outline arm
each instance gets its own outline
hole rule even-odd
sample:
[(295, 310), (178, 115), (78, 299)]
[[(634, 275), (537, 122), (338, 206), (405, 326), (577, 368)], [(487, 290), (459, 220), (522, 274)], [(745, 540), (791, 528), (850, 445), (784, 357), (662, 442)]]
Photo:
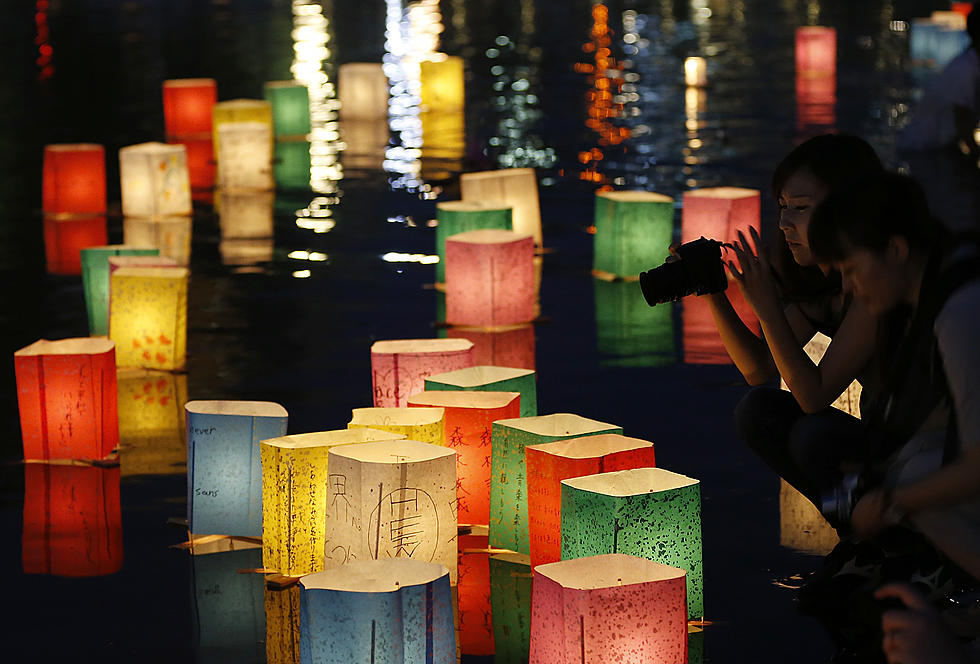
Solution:
[(953, 104), (953, 110), (954, 122), (956, 130), (957, 144), (965, 151), (967, 155), (975, 158), (980, 150), (975, 139), (974, 132), (977, 126), (974, 113), (970, 108), (956, 104)]

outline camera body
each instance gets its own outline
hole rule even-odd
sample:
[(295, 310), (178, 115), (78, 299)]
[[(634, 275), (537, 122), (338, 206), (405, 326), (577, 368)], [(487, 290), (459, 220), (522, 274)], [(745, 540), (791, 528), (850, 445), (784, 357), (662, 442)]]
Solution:
[(849, 523), (854, 508), (862, 494), (861, 476), (856, 473), (844, 475), (841, 483), (822, 495), (820, 510), (823, 516), (834, 525)]
[(666, 302), (675, 301), (692, 294), (702, 295), (726, 290), (728, 281), (721, 258), (721, 250), (723, 243), (702, 237), (696, 240), (680, 245), (676, 250), (677, 260), (669, 261), (660, 266), (639, 274), (639, 283), (645, 299), (650, 306)]

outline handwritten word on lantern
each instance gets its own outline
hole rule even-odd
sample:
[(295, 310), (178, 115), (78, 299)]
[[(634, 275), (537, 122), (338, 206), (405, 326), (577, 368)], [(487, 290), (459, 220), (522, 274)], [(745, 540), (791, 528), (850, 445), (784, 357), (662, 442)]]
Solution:
[(492, 622), (494, 631), (495, 663), (508, 664), (524, 664), (528, 663), (531, 628), (532, 572), (528, 556), (511, 552), (491, 555), (489, 561), (491, 592)]
[(197, 639), (195, 646), (198, 661), (210, 662), (229, 661), (260, 661), (263, 654), (262, 640), (265, 636), (264, 596), (263, 592), (264, 578), (258, 574), (239, 573), (243, 569), (255, 569), (261, 565), (261, 549), (247, 548), (192, 556), (193, 572), (192, 620)]
[(94, 338), (76, 338), (53, 341), (40, 340), (13, 353), (25, 460), (40, 460), (80, 458), (85, 459), (100, 459), (106, 457), (118, 444), (117, 400), (115, 346), (110, 340)]
[(593, 275), (603, 278), (638, 278), (639, 273), (663, 262), (667, 255), (672, 236), (674, 207), (672, 198), (658, 193), (643, 191), (609, 191), (596, 193), (594, 219), (595, 230), (594, 241)]
[(490, 552), (486, 535), (458, 535), (458, 581), (457, 585), (458, 605), (458, 621), (457, 638), (461, 655), (494, 655), (494, 645), (491, 602), (491, 584), (489, 566), (489, 558)]
[(378, 664), (455, 664), (456, 658), (451, 590), (448, 570), (441, 565), (413, 560), (391, 559), (352, 563), (342, 568), (325, 571), (303, 577), (300, 583), (301, 648), (300, 661), (304, 664), (348, 664), (352, 662), (374, 662)]
[(400, 434), (409, 439), (444, 446), (444, 422), (445, 412), (443, 408), (417, 408), (399, 407), (397, 408), (360, 408), (352, 410), (352, 418), (347, 428), (371, 428)]
[(183, 369), (186, 359), (187, 293), (188, 269), (175, 267), (121, 267), (110, 273), (110, 307), (109, 336), (117, 345), (117, 364), (122, 367), (138, 367), (168, 370)]
[(271, 104), (274, 136), (278, 139), (283, 138), (305, 138), (311, 131), (310, 116), (310, 99), (307, 85), (298, 81), (271, 81), (265, 83), (263, 87), (263, 97)]
[(212, 128), (212, 118), (213, 108), (217, 101), (216, 80), (209, 78), (197, 78), (195, 79), (172, 79), (163, 81), (162, 92), (165, 130), (168, 137), (181, 137), (210, 135)]
[(160, 254), (158, 249), (121, 245), (87, 247), (81, 250), (82, 277), (90, 334), (94, 336), (106, 335), (108, 331), (109, 277), (109, 257), (114, 256), (147, 256)]
[(457, 452), (457, 521), (462, 524), (478, 524), (485, 525), (489, 523), (489, 503), (492, 425), (495, 420), (516, 418), (520, 416), (520, 394), (513, 392), (431, 391), (414, 395), (408, 399), (408, 406), (441, 408), (445, 410), (444, 429), (445, 444)]
[(535, 171), (531, 168), (514, 168), (494, 171), (487, 171), (461, 174), (460, 181), (462, 200), (469, 202), (485, 202), (496, 205), (503, 204), (512, 207), (513, 230), (519, 233), (532, 235), (536, 245), (542, 246), (542, 237), (538, 189)]
[(46, 267), (48, 273), (62, 275), (78, 275), (82, 274), (80, 254), (82, 248), (105, 245), (108, 240), (106, 216), (70, 216), (66, 217), (45, 215), (43, 221)]
[(457, 523), (455, 518), (456, 472), (455, 452), (445, 447), (410, 440), (363, 443), (332, 448), (329, 453), (329, 483), (327, 489), (325, 564), (327, 569), (357, 560), (404, 558), (440, 563), (449, 569), (452, 582), (456, 582), (456, 541)]
[(650, 308), (636, 282), (593, 280), (597, 342), (601, 366), (663, 366), (676, 362), (676, 346), (674, 336), (674, 302), (666, 302)]
[(189, 174), (187, 166), (186, 148), (180, 144), (172, 145), (154, 142), (126, 146), (119, 150), (122, 208), (124, 217), (147, 217), (181, 215), (190, 215), (192, 211)]
[(264, 190), (273, 188), (271, 127), (267, 124), (256, 122), (229, 122), (222, 124), (215, 130), (219, 137), (216, 151), (218, 167), (218, 186), (225, 189), (251, 189)]
[(288, 416), (284, 407), (274, 403), (254, 401), (190, 401), (186, 406), (188, 453), (188, 525), (191, 533), (262, 537), (262, 474), (260, 444), (262, 440), (285, 436)]
[(667, 664), (686, 664), (688, 636), (684, 570), (628, 555), (607, 554), (542, 565), (534, 568), (530, 662), (534, 664), (577, 664), (584, 661), (596, 664), (614, 663), (647, 664), (653, 662)]
[(561, 505), (562, 531), (562, 556), (564, 560), (608, 553), (626, 553), (684, 569), (688, 574), (688, 614), (691, 619), (700, 619), (703, 615), (703, 587), (700, 488), (697, 480), (662, 469), (640, 468), (563, 480)]
[(161, 256), (166, 256), (174, 259), (178, 266), (188, 267), (190, 261), (192, 228), (192, 218), (188, 216), (171, 216), (154, 219), (129, 217), (123, 219), (123, 241), (125, 245), (144, 247), (154, 247), (158, 249)]
[(570, 414), (554, 414), (541, 416), (497, 421), (493, 423), (492, 440), (492, 463), (490, 521), (489, 530), (491, 546), (500, 547), (526, 554), (530, 554), (527, 503), (527, 493), (528, 487), (525, 462), (525, 447), (532, 445), (585, 436), (592, 436), (604, 433), (624, 433), (620, 427)]
[(101, 144), (51, 144), (44, 147), (42, 189), (42, 209), (45, 214), (104, 214), (107, 208), (105, 151)]
[(486, 202), (460, 201), (446, 201), (437, 203), (436, 252), (440, 259), (436, 266), (436, 280), (438, 284), (445, 280), (445, 242), (448, 237), (469, 231), (485, 229), (513, 230), (512, 207), (502, 204), (493, 204)]
[(516, 392), (520, 394), (520, 418), (537, 416), (536, 372), (529, 369), (512, 368), (504, 366), (475, 366), (467, 368), (433, 375), (426, 378), (424, 384), (426, 391), (449, 390), (503, 392)]
[(530, 323), (516, 325), (487, 327), (453, 326), (448, 329), (447, 337), (466, 339), (474, 343), (474, 361), (476, 365), (511, 367), (534, 370), (536, 366), (536, 341), (534, 325)]
[(341, 105), (340, 116), (343, 121), (352, 120), (369, 121), (386, 120), (388, 113), (388, 80), (380, 63), (357, 63), (343, 63), (338, 70), (338, 94)]
[(528, 483), (528, 507), (531, 566), (561, 561), (561, 481), (570, 478), (635, 468), (655, 466), (654, 443), (617, 434), (601, 434), (599, 435), (528, 446), (526, 450), (527, 476), (534, 479)]
[(328, 474), (328, 452), (332, 447), (374, 441), (403, 439), (404, 435), (374, 429), (360, 428), (286, 436), (261, 441), (263, 528), (263, 568), (278, 570), (282, 575), (297, 576), (323, 570), (324, 531)]
[(738, 231), (743, 232), (747, 238), (751, 228), (760, 229), (760, 191), (734, 187), (716, 187), (685, 191), (683, 197), (681, 232), (681, 243), (687, 243), (702, 237), (730, 243), (738, 240)]
[(477, 326), (511, 325), (530, 321), (535, 318), (534, 249), (532, 237), (505, 230), (485, 229), (462, 233), (448, 237), (446, 241), (446, 317), (449, 324)]
[(72, 577), (89, 577), (105, 575), (120, 571), (123, 561), (123, 545), (120, 498), (120, 471), (118, 467), (110, 468), (82, 465), (28, 463), (24, 465), (25, 479), (22, 548), (22, 566), (25, 574), (48, 574)]
[(378, 407), (403, 407), (408, 397), (423, 390), (425, 377), (473, 366), (473, 344), (466, 339), (424, 339), (420, 340), (395, 340), (375, 342), (371, 348), (372, 383), (374, 394), (374, 405)]
[(188, 400), (186, 374), (138, 369), (118, 369), (117, 374), (120, 452), (120, 465), (123, 476), (142, 474), (186, 474), (186, 441), (185, 406)]

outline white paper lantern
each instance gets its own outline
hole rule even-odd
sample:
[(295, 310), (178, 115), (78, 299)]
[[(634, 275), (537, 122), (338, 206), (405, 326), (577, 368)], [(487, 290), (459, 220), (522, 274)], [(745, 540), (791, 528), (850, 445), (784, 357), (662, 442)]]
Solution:
[(151, 142), (123, 147), (119, 151), (122, 209), (123, 217), (161, 217), (177, 215), (190, 215), (192, 211), (186, 149), (183, 145)]
[(229, 122), (219, 125), (216, 129), (219, 139), (217, 146), (218, 186), (224, 189), (247, 189), (266, 190), (275, 188), (272, 167), (272, 135), (270, 125), (258, 122)]

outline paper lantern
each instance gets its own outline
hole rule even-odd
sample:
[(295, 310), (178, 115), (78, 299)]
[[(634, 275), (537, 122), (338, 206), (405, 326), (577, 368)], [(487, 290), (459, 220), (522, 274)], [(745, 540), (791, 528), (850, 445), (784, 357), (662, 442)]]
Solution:
[(689, 87), (705, 87), (707, 84), (706, 60), (702, 57), (689, 57), (685, 59), (684, 67), (685, 75), (685, 84)]
[(473, 366), (473, 344), (465, 339), (380, 340), (371, 346), (372, 385), (374, 394), (373, 401), (375, 407), (403, 407), (408, 397), (423, 390), (425, 377)]
[(123, 561), (123, 545), (120, 498), (120, 468), (46, 463), (27, 463), (24, 467), (25, 477), (22, 543), (22, 569), (25, 574), (42, 574), (72, 577), (90, 577), (108, 575), (121, 570)]
[(192, 218), (188, 216), (171, 216), (159, 218), (143, 218), (127, 217), (123, 219), (123, 243), (130, 246), (153, 247), (157, 248), (161, 256), (172, 258), (178, 266), (187, 267), (190, 261), (192, 230)]
[(491, 584), (489, 564), (490, 552), (486, 535), (458, 535), (458, 581), (457, 585), (458, 603), (458, 619), (457, 640), (461, 655), (489, 656), (494, 654), (494, 640), (491, 601)]
[(511, 552), (491, 555), (489, 561), (489, 569), (491, 584), (491, 601), (495, 651), (494, 660), (495, 664), (526, 664), (529, 660), (529, 649), (531, 629), (532, 571), (528, 556)]
[(673, 199), (665, 195), (643, 191), (610, 191), (596, 193), (594, 223), (596, 230), (594, 237), (593, 275), (609, 279), (618, 277), (636, 279), (641, 272), (661, 264), (667, 256), (673, 233)]
[(179, 267), (123, 267), (110, 273), (110, 304), (109, 337), (117, 344), (116, 361), (118, 366), (168, 370), (183, 369), (186, 360), (187, 296), (188, 269)]
[(805, 76), (797, 76), (796, 83), (797, 113), (797, 124), (798, 130), (802, 131), (812, 127), (832, 127), (836, 122), (835, 106), (836, 102), (836, 75), (811, 77)]
[(424, 384), (425, 391), (452, 390), (498, 392), (516, 392), (520, 394), (520, 417), (524, 418), (537, 416), (536, 375), (534, 370), (497, 366), (481, 365), (433, 375), (426, 378)]
[(303, 577), (300, 582), (301, 642), (300, 663), (305, 664), (348, 664), (352, 662), (373, 662), (378, 664), (453, 664), (457, 661), (454, 638), (452, 602), (448, 570), (441, 565), (416, 560), (390, 559), (355, 562), (338, 569), (328, 570)]
[(365, 122), (375, 120), (386, 120), (388, 113), (388, 82), (381, 63), (369, 63), (358, 62), (342, 64), (338, 69), (338, 92), (340, 103), (340, 117), (342, 121), (355, 120)]
[(448, 201), (437, 203), (436, 252), (440, 259), (436, 266), (436, 280), (439, 284), (445, 280), (445, 242), (447, 237), (469, 231), (484, 229), (512, 230), (513, 225), (511, 207), (499, 204), (465, 201)]
[(310, 99), (307, 84), (297, 81), (272, 81), (264, 84), (263, 91), (264, 99), (270, 103), (272, 114), (274, 136), (278, 139), (286, 137), (300, 137), (304, 139), (311, 132), (310, 113)]
[(148, 217), (182, 215), (190, 215), (192, 211), (186, 149), (182, 144), (171, 145), (154, 142), (150, 142), (123, 147), (119, 150), (122, 208), (123, 217)]
[(532, 237), (505, 230), (484, 229), (449, 236), (446, 241), (446, 317), (449, 324), (484, 326), (510, 325), (528, 322), (534, 318), (534, 246)]
[(779, 498), (780, 545), (794, 551), (810, 555), (827, 556), (840, 541), (836, 530), (831, 526), (812, 502), (786, 481), (781, 479)]
[(375, 429), (359, 428), (279, 437), (261, 441), (262, 485), (262, 509), (263, 567), (288, 576), (297, 576), (323, 570), (324, 528), (327, 507), (326, 496), (328, 484), (328, 452), (332, 447), (374, 441), (404, 439), (403, 435)]
[(607, 554), (542, 565), (534, 568), (530, 662), (534, 664), (622, 663), (637, 664), (687, 664), (687, 642), (688, 636), (684, 570), (628, 555)]
[(54, 341), (40, 340), (15, 352), (14, 361), (24, 456), (28, 460), (73, 459), (103, 459), (118, 445), (115, 345), (110, 340), (95, 338), (74, 338)]
[(474, 364), (479, 365), (522, 368), (532, 370), (536, 368), (536, 341), (534, 325), (530, 323), (510, 326), (478, 327), (454, 326), (448, 328), (447, 333), (448, 338), (466, 339), (474, 343)]
[(311, 179), (311, 164), (310, 141), (276, 141), (273, 164), (273, 174), (275, 182), (277, 188), (289, 190), (309, 190)]
[(133, 255), (146, 256), (159, 254), (158, 250), (154, 248), (119, 245), (107, 245), (81, 248), (82, 278), (90, 334), (96, 336), (108, 334), (109, 272), (109, 256)]
[(795, 34), (795, 62), (797, 71), (816, 72), (836, 72), (836, 29), (820, 26), (803, 26), (797, 28)]
[(674, 338), (674, 302), (665, 302), (651, 308), (646, 302), (638, 285), (629, 281), (607, 281), (597, 279), (593, 281), (598, 348), (601, 366), (632, 367), (648, 367), (669, 365), (676, 361), (676, 346)]
[(750, 234), (750, 227), (760, 231), (760, 194), (758, 190), (733, 187), (714, 187), (685, 191), (683, 195), (681, 230), (681, 243), (687, 243), (704, 237), (722, 242), (732, 243), (738, 240), (739, 230), (748, 238)]
[[(732, 364), (731, 360), (720, 337), (707, 299), (702, 297), (687, 297), (680, 303), (682, 315), (683, 361), (688, 364)], [(760, 325), (752, 307), (748, 304), (737, 285), (730, 284), (726, 291), (726, 295), (738, 315), (748, 328), (756, 333), (760, 333)]]
[(833, 125), (836, 121), (834, 106), (836, 102), (836, 29), (818, 26), (797, 27), (796, 34), (795, 51), (798, 128), (802, 129), (809, 126)]
[(954, 2), (951, 2), (950, 10), (964, 17), (964, 18), (968, 17), (973, 8), (974, 4), (973, 2)]
[(219, 102), (212, 108), (212, 128), (215, 152), (216, 155), (220, 154), (220, 137), (219, 130), (222, 125), (228, 123), (258, 123), (267, 125), (269, 129), (268, 139), (271, 146), (273, 121), (272, 114), (272, 106), (268, 101), (255, 99), (237, 99)]
[(537, 246), (542, 246), (542, 235), (537, 181), (534, 168), (513, 168), (493, 171), (462, 173), (460, 177), (460, 185), (462, 200), (469, 202), (486, 202), (497, 205), (502, 204), (509, 205), (512, 209), (513, 231), (523, 234), (531, 234)]
[(420, 71), (420, 96), (422, 109), (431, 112), (448, 112), (462, 110), (465, 104), (464, 95), (464, 63), (462, 58), (457, 56), (444, 56), (438, 59), (425, 60), (419, 63)]
[(293, 585), (281, 589), (265, 588), (266, 660), (267, 664), (297, 664), (300, 660), (300, 585)]
[(445, 410), (444, 425), (444, 443), (457, 452), (457, 523), (487, 525), (489, 521), (489, 503), (492, 424), (495, 420), (520, 418), (520, 394), (515, 392), (439, 391), (425, 391), (408, 398), (408, 406), (441, 408)]
[(81, 274), (80, 250), (87, 247), (105, 245), (108, 241), (106, 216), (74, 216), (66, 218), (45, 215), (43, 220), (46, 266), (47, 272), (51, 274), (72, 276)]
[(288, 416), (284, 407), (274, 403), (257, 401), (190, 401), (185, 406), (188, 447), (188, 524), (190, 533), (254, 537), (262, 537), (262, 475), (260, 441), (285, 436)]
[(273, 237), (267, 238), (230, 238), (222, 239), (219, 244), (219, 250), (222, 264), (228, 266), (243, 266), (236, 269), (241, 271), (254, 272), (263, 270), (260, 267), (244, 267), (246, 266), (255, 266), (261, 263), (267, 263), (273, 261), (274, 249)]
[(196, 78), (194, 79), (170, 79), (163, 82), (162, 91), (165, 132), (170, 137), (198, 136), (211, 133), (213, 108), (217, 101), (217, 89), (215, 80), (210, 78)]
[(687, 604), (689, 619), (703, 618), (703, 587), (700, 486), (697, 480), (662, 469), (652, 468), (640, 468), (562, 480), (561, 492), (562, 560), (611, 553), (626, 553), (687, 570)]
[(119, 369), (117, 374), (120, 452), (121, 471), (123, 476), (146, 474), (186, 474), (187, 451), (186, 446), (185, 406), (188, 399), (186, 374), (138, 369)]
[(607, 472), (655, 466), (654, 443), (617, 434), (602, 434), (592, 436), (530, 446), (526, 448), (527, 475), (535, 480), (528, 485), (528, 523), (531, 566), (561, 561), (561, 480)]
[(347, 428), (372, 428), (399, 434), (409, 439), (437, 445), (445, 445), (444, 421), (446, 412), (441, 408), (374, 407), (352, 409), (352, 418)]
[(271, 127), (267, 124), (258, 122), (228, 122), (220, 125), (215, 129), (219, 139), (216, 143), (216, 151), (218, 166), (218, 186), (225, 189), (251, 189), (264, 190), (273, 188)]
[(592, 436), (604, 433), (623, 433), (622, 428), (571, 414), (550, 415), (495, 421), (492, 428), (491, 496), (489, 533), (491, 546), (499, 547), (525, 554), (530, 554), (528, 525), (525, 447), (532, 445), (585, 436)]
[(42, 187), (42, 209), (45, 214), (105, 214), (107, 208), (105, 152), (103, 146), (98, 144), (48, 144), (44, 148)]
[(251, 238), (272, 238), (274, 234), (274, 193), (270, 191), (238, 191), (224, 190), (217, 193), (219, 224), (222, 240)]
[(970, 38), (966, 28), (965, 19), (957, 12), (933, 12), (929, 18), (916, 18), (911, 21), (909, 41), (909, 52), (913, 65), (925, 67), (929, 70), (940, 70), (970, 45)]
[(202, 555), (192, 555), (192, 569), (193, 595), (192, 618), (196, 639), (195, 648), (198, 662), (218, 663), (232, 661), (261, 661), (265, 650), (262, 644), (266, 634), (264, 603), (264, 578), (260, 574), (240, 573), (242, 569), (255, 569), (261, 566), (261, 548), (250, 548)]
[(216, 178), (216, 161), (211, 130), (209, 130), (205, 137), (198, 138), (186, 137), (179, 140), (171, 139), (169, 143), (183, 145), (186, 151), (187, 165), (190, 185), (192, 190), (192, 198), (196, 200), (201, 192), (207, 192), (215, 186)]

